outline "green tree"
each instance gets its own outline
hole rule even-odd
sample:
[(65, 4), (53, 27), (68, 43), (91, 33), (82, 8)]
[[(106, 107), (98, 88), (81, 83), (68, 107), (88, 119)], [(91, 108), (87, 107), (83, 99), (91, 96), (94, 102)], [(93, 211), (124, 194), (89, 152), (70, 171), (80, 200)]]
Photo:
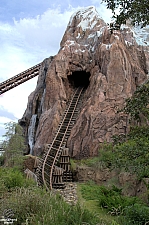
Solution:
[[(116, 20), (116, 24), (120, 25), (126, 23), (126, 20), (130, 19), (132, 23), (132, 25), (139, 25), (140, 23), (141, 27), (143, 27), (147, 25), (149, 25), (149, 1), (147, 0), (102, 0), (102, 2), (106, 2), (107, 8), (112, 10), (114, 20), (115, 18)], [(119, 11), (119, 15), (116, 14), (117, 11)]]
[(23, 158), (23, 151), (25, 148), (23, 133), (22, 127), (18, 124), (14, 122), (10, 122), (5, 124), (6, 133), (3, 136), (5, 139), (3, 143), (4, 149), (5, 151), (4, 155), (5, 161), (5, 165), (10, 166), (21, 166)]
[(126, 104), (124, 108), (124, 109), (121, 110), (125, 112), (125, 113), (129, 114), (130, 118), (130, 120), (138, 122), (143, 122), (143, 120), (145, 124), (148, 124), (149, 118), (149, 81), (146, 82), (146, 83), (142, 85), (136, 90), (131, 98), (126, 99)]

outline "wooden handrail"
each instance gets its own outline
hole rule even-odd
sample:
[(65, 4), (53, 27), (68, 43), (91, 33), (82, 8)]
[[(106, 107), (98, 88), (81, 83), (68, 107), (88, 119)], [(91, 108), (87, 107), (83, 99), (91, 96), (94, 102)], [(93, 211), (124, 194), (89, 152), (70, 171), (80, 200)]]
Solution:
[(41, 67), (41, 63), (38, 64), (24, 71), (9, 79), (1, 83), (0, 84), (0, 95), (21, 84), (38, 75), (39, 75), (39, 71)]

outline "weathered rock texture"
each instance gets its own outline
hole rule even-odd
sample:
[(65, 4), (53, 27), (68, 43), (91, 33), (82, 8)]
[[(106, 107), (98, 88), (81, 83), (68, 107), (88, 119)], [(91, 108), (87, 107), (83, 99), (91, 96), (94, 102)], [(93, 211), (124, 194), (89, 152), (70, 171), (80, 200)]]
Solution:
[(122, 189), (122, 194), (126, 196), (136, 196), (141, 198), (144, 202), (148, 203), (148, 189), (147, 187), (149, 183), (149, 178), (143, 178), (141, 181), (137, 179), (135, 175), (127, 172), (122, 172), (118, 169), (112, 170), (112, 171), (107, 168), (103, 168), (99, 169), (91, 167), (89, 167), (82, 165), (84, 166), (77, 166), (76, 169), (76, 180), (80, 182), (83, 182), (92, 181), (99, 185), (103, 185), (109, 187), (113, 187), (113, 185), (117, 187)]
[(87, 78), (90, 74), (89, 80), (90, 82), (86, 90), (77, 120), (72, 130), (67, 144), (73, 157), (79, 158), (92, 156), (97, 154), (100, 143), (106, 141), (110, 142), (113, 135), (127, 133), (127, 117), (122, 113), (117, 113), (118, 109), (123, 107), (125, 99), (131, 96), (136, 89), (136, 86), (144, 82), (147, 76), (146, 58), (142, 47), (136, 43), (133, 33), (129, 27), (124, 27), (121, 31), (115, 30), (112, 32), (109, 27), (99, 16), (94, 7), (89, 7), (75, 13), (71, 18), (65, 33), (61, 42), (61, 47), (57, 55), (44, 60), (41, 69), (36, 89), (29, 97), (27, 108), (20, 123), (23, 127), (27, 136), (29, 126), (33, 128), (31, 120), (33, 115), (37, 115), (36, 120), (35, 127), (29, 134), (33, 136), (29, 140), (35, 143), (33, 149), (34, 155), (41, 155), (44, 144), (51, 142), (60, 120), (75, 87), (81, 85), (87, 85)]

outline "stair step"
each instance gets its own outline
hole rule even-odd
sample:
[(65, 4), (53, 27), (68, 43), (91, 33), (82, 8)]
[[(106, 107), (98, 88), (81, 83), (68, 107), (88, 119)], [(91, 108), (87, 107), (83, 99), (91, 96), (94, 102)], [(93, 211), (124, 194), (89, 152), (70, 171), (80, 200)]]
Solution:
[[(55, 138), (54, 140), (48, 147), (42, 158), (41, 163), (38, 167), (36, 172), (37, 176), (38, 184), (42, 186), (43, 185), (42, 174), (42, 170), (44, 169), (45, 178), (45, 182), (50, 186), (51, 179), (50, 175), (52, 171), (53, 172), (55, 167), (54, 163), (55, 161), (55, 165), (61, 156), (62, 152), (62, 147), (65, 146), (70, 135), (72, 127), (73, 127), (74, 123), (75, 122), (79, 112), (78, 104), (80, 104), (82, 100), (81, 95), (83, 94), (83, 90), (82, 88), (78, 88), (74, 90), (74, 93), (71, 100), (67, 102), (67, 108), (66, 108), (64, 113), (61, 117), (61, 121), (56, 132), (55, 133)], [(68, 182), (72, 182), (72, 172), (70, 171), (65, 171), (62, 176), (63, 181)], [(65, 188), (65, 184), (64, 182), (62, 183), (53, 183), (52, 186), (54, 188)], [(69, 163), (70, 165), (70, 162), (66, 163), (61, 163), (61, 165), (67, 164)], [(69, 155), (65, 156), (69, 158)], [(44, 168), (43, 167), (43, 162), (44, 164)], [(48, 156), (46, 155), (49, 154)]]
[(52, 186), (53, 188), (58, 189), (64, 189), (66, 187), (65, 183), (53, 183)]

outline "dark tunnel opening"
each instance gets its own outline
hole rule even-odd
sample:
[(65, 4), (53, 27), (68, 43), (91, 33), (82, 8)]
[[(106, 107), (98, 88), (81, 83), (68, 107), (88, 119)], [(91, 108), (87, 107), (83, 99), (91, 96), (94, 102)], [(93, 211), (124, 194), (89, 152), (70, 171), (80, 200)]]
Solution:
[(76, 71), (71, 73), (73, 74), (71, 75), (69, 75), (68, 78), (69, 82), (72, 86), (74, 88), (80, 87), (81, 86), (87, 88), (89, 86), (90, 80), (89, 82), (90, 74), (91, 73), (84, 71)]

